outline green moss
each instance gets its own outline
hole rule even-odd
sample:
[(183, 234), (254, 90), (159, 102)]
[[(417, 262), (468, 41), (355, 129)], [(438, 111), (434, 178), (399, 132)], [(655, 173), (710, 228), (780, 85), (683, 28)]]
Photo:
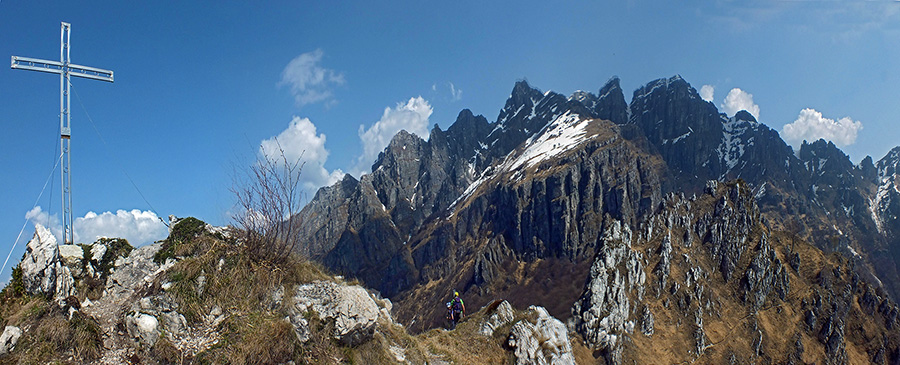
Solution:
[(84, 265), (88, 263), (92, 260), (92, 252), (91, 254), (92, 245), (84, 244), (79, 242), (78, 246), (82, 248), (82, 264)]
[(154, 255), (154, 261), (161, 264), (169, 258), (174, 258), (184, 251), (184, 248), (197, 238), (201, 236), (205, 231), (206, 223), (194, 217), (189, 217), (179, 221), (171, 228), (171, 232), (168, 237), (164, 240), (161, 249)]
[[(101, 238), (94, 244), (102, 244), (107, 246), (107, 249), (102, 258), (97, 261), (98, 265), (97, 269), (101, 274), (101, 278), (105, 279), (114, 265), (115, 261), (118, 257), (126, 257), (133, 251), (134, 247), (128, 243), (127, 239), (119, 238)], [(87, 253), (85, 257), (89, 257)]]

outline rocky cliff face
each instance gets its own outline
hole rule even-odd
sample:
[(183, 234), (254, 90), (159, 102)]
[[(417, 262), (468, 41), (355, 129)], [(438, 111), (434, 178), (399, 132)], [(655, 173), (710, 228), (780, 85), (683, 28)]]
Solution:
[(302, 231), (303, 241), (311, 244), (301, 247), (301, 253), (324, 263), (330, 270), (358, 277), (388, 295), (393, 295), (414, 283), (415, 271), (406, 247), (413, 235), (429, 220), (444, 212), (475, 178), (473, 165), (482, 140), (490, 130), (486, 119), (464, 110), (459, 116), (456, 123), (445, 132), (435, 127), (428, 141), (403, 131), (394, 137), (386, 150), (380, 154), (373, 167), (373, 172), (357, 180), (348, 174), (339, 184), (322, 189), (297, 218)]
[(875, 176), (875, 181), (877, 185), (877, 190), (875, 195), (870, 202), (872, 218), (877, 227), (878, 231), (895, 240), (900, 236), (900, 146), (890, 151), (885, 157), (878, 161), (875, 167), (877, 172)]

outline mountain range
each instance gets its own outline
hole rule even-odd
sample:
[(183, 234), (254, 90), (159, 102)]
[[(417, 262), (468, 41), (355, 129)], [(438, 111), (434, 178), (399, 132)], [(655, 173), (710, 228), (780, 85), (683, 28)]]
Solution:
[(414, 332), (439, 325), (449, 293), (457, 289), (474, 309), (502, 298), (519, 308), (540, 304), (552, 315), (566, 321), (598, 357), (617, 364), (625, 358), (681, 360), (706, 356), (710, 362), (729, 361), (741, 356), (780, 362), (900, 361), (896, 299), (900, 297), (900, 145), (876, 162), (869, 156), (856, 165), (830, 141), (804, 142), (796, 152), (776, 132), (743, 110), (728, 118), (680, 76), (654, 80), (635, 90), (628, 104), (618, 78), (611, 78), (596, 94), (580, 91), (569, 96), (537, 89), (519, 80), (494, 122), (464, 109), (446, 132), (435, 125), (427, 140), (401, 130), (372, 164), (372, 173), (356, 178), (350, 175), (320, 191), (292, 221), (302, 231), (299, 252), (339, 274), (355, 278), (394, 301), (396, 318)]

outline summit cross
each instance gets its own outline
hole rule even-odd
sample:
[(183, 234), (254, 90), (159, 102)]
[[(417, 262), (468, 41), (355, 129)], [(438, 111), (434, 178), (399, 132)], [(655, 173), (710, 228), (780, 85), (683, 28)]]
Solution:
[(18, 69), (60, 74), (60, 146), (62, 163), (60, 167), (63, 212), (62, 216), (63, 232), (62, 240), (64, 244), (74, 244), (74, 225), (72, 203), (71, 178), (71, 158), (70, 154), (71, 134), (70, 101), (71, 76), (110, 82), (113, 82), (113, 71), (74, 64), (70, 63), (69, 46), (71, 24), (62, 21), (60, 39), (60, 61), (55, 61), (15, 56), (11, 57), (11, 69)]

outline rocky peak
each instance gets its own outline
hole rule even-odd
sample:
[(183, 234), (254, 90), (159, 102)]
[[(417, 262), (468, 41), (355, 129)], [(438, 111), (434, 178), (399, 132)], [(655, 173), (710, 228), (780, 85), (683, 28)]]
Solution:
[(799, 150), (799, 158), (809, 172), (814, 176), (820, 176), (825, 174), (826, 172), (833, 175), (848, 174), (852, 173), (853, 169), (853, 165), (848, 156), (844, 153), (830, 141), (820, 139), (810, 144), (804, 141)]
[(582, 90), (576, 90), (569, 98), (569, 100), (573, 100), (581, 103), (589, 108), (595, 104), (598, 100), (596, 96), (589, 92)]
[(384, 151), (380, 153), (372, 167), (372, 171), (382, 168), (396, 167), (396, 165), (402, 161), (406, 161), (409, 159), (415, 159), (415, 156), (419, 155), (425, 143), (421, 138), (404, 130), (400, 130), (392, 139)]
[(696, 90), (678, 75), (669, 78), (655, 80), (635, 90), (631, 103), (629, 124), (637, 125), (643, 132), (649, 142), (657, 148), (670, 167), (676, 172), (694, 181), (702, 181), (720, 177), (722, 169), (717, 153), (724, 136), (723, 118), (713, 104), (706, 102), (700, 98)]
[(745, 110), (740, 110), (735, 114), (733, 118), (736, 120), (752, 122), (753, 123), (757, 123), (757, 121), (755, 117), (747, 111)]
[(625, 101), (623, 92), (620, 86), (620, 81), (618, 77), (614, 76), (599, 90), (599, 97), (589, 92), (578, 90), (570, 96), (569, 100), (580, 104), (587, 110), (586, 114), (593, 118), (608, 120), (620, 125), (627, 122), (628, 105)]
[[(492, 130), (492, 126), (483, 115), (475, 116), (469, 109), (464, 109), (459, 114), (456, 120), (447, 130), (445, 134), (449, 145), (450, 151), (465, 160), (471, 159), (477, 151), (481, 149), (482, 142)], [(433, 138), (428, 139), (433, 143), (438, 142)], [(436, 127), (433, 133), (440, 130)]]
[(900, 171), (900, 146), (894, 148), (886, 154), (883, 158), (878, 161), (877, 166), (878, 175), (881, 177), (885, 177), (896, 176)]
[(543, 93), (536, 89), (532, 88), (524, 81), (518, 81), (515, 86), (512, 93), (500, 113), (492, 131), (486, 138), (475, 162), (476, 171), (482, 171), (508, 154), (536, 133), (542, 130), (547, 124), (568, 112), (572, 112), (587, 116), (591, 113), (578, 101), (570, 100), (558, 93), (550, 91)]
[(625, 102), (623, 89), (622, 91), (619, 78), (614, 76), (600, 89), (598, 99), (591, 109), (594, 115), (594, 117), (611, 121), (617, 124), (623, 124), (627, 123), (628, 104)]
[(875, 166), (873, 160), (871, 156), (866, 156), (860, 163), (858, 167), (863, 177), (868, 181), (877, 182), (878, 175), (878, 171)]

